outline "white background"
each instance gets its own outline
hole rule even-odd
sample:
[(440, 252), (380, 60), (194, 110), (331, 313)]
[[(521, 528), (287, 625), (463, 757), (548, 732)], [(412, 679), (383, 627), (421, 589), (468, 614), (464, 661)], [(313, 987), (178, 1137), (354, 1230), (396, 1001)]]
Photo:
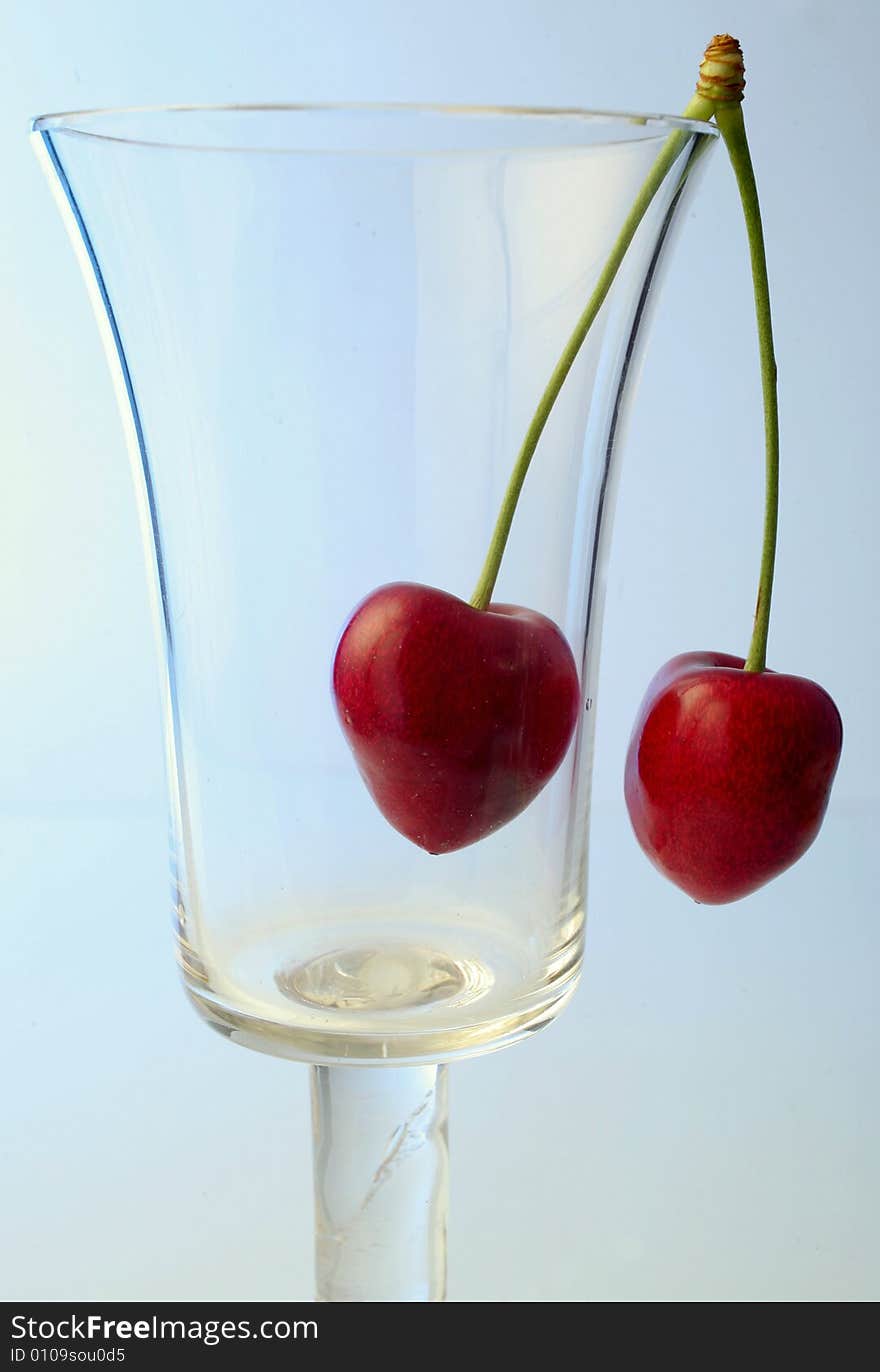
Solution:
[(862, 1300), (879, 1296), (877, 1047), (877, 632), (876, 133), (872, 101), (880, 28), (874, 3), (607, 4), (607, 0), (335, 4), (91, 0), (88, 5), (0, 0), (0, 456), (0, 652), (0, 830), (4, 988), (2, 1181), (8, 1229), (0, 1260), (0, 1297), (11, 1298), (309, 1298), (311, 1208), (306, 1069), (231, 1048), (199, 1026), (178, 990), (166, 920), (166, 837), (160, 724), (143, 567), (121, 431), (84, 287), (26, 138), (29, 115), (57, 109), (163, 102), (369, 99), (577, 105), (676, 111), (688, 101), (703, 45), (718, 27), (742, 38), (748, 69), (747, 116), (765, 215), (779, 359), (783, 455), (782, 536), (769, 665), (817, 678), (836, 698), (847, 730), (844, 756), (824, 831), (802, 864), (748, 902), (701, 910), (654, 874), (631, 838), (620, 789), (629, 726), (648, 678), (672, 653), (698, 647), (745, 652), (757, 577), (762, 489), (758, 371), (746, 253), (733, 182), (720, 150), (699, 189), (666, 279), (626, 446), (612, 559), (600, 693), (587, 966), (575, 1004), (554, 1028), (514, 1050), (453, 1069), (451, 1297), (458, 1300)]

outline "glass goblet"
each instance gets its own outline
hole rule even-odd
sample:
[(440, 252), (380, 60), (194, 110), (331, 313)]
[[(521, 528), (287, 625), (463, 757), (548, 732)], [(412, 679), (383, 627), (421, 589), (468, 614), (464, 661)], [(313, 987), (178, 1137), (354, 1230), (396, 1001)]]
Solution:
[[(312, 1064), (319, 1298), (326, 1300), (441, 1300), (445, 1289), (446, 1062), (508, 1045), (553, 1020), (575, 989), (583, 953), (589, 796), (604, 578), (615, 486), (615, 446), (647, 302), (694, 163), (716, 135), (708, 126), (667, 118), (545, 110), (281, 106), (126, 110), (43, 116), (32, 133), (91, 292), (126, 430), (154, 605), (163, 687), (173, 842), (172, 911), (185, 991), (205, 1021), (235, 1043)], [(437, 586), (466, 600), (479, 573), (514, 457), (540, 396), (664, 137), (679, 129), (682, 145), (648, 211), (547, 422), (516, 515), (494, 599), (539, 610), (562, 629), (578, 665), (582, 706), (573, 742), (551, 781), (515, 819), (477, 843), (433, 857), (387, 824), (365, 788), (337, 720), (329, 682), (338, 635), (354, 606), (377, 585), (400, 580)]]

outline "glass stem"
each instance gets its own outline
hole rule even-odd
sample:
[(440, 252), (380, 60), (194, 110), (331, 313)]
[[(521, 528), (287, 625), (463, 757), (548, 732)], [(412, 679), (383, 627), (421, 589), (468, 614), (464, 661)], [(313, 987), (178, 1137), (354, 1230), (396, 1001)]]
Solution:
[(316, 1066), (311, 1069), (315, 1199), (317, 1300), (323, 1302), (399, 1302), (444, 1301), (446, 1285), (446, 1231), (448, 1196), (447, 1077), (446, 1066), (392, 1067)]

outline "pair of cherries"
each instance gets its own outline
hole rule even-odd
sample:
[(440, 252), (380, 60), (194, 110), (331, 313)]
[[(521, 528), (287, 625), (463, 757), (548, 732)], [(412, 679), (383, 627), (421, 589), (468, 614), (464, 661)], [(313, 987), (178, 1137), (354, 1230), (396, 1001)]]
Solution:
[[(480, 611), (442, 590), (401, 582), (377, 589), (357, 608), (343, 632), (334, 661), (333, 688), (342, 727), (370, 793), (384, 816), (399, 832), (432, 854), (446, 853), (478, 841), (514, 818), (533, 800), (560, 765), (571, 741), (581, 705), (578, 674), (568, 643), (555, 623), (531, 610), (500, 604)], [(740, 899), (783, 871), (804, 853), (819, 831), (841, 750), (843, 726), (832, 699), (818, 684), (803, 678), (767, 671), (746, 673), (742, 659), (706, 651), (674, 657), (651, 681), (635, 726), (626, 763), (625, 794), (636, 836), (655, 866), (698, 901), (717, 904)]]
[[(686, 133), (671, 131), (629, 213), (588, 303), (551, 377), (517, 458), (473, 605), (430, 587), (402, 583), (379, 588), (358, 607), (341, 636), (334, 663), (333, 684), (341, 724), (373, 799), (394, 828), (431, 853), (451, 852), (489, 835), (524, 810), (556, 771), (569, 747), (581, 704), (578, 674), (569, 646), (556, 624), (531, 610), (489, 603), (521, 487), (548, 415), (654, 193), (683, 150)], [(811, 680), (764, 670), (776, 544), (779, 456), (776, 369), (760, 208), (741, 110), (746, 78), (742, 50), (736, 38), (721, 33), (705, 49), (696, 90), (684, 113), (687, 120), (715, 118), (739, 185), (750, 249), (762, 374), (767, 473), (764, 539), (758, 606), (748, 660), (710, 652), (684, 654), (667, 663), (649, 684), (629, 745), (624, 792), (637, 839), (658, 868), (699, 902), (724, 903), (744, 897), (790, 866), (810, 846), (821, 825), (843, 743), (840, 715), (828, 694)]]

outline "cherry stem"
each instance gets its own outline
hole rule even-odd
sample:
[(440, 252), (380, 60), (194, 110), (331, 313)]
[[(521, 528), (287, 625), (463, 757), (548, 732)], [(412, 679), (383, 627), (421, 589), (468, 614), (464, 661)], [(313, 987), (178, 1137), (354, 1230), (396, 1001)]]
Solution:
[(779, 491), (779, 442), (777, 376), (772, 330), (770, 298), (763, 231), (757, 189), (740, 104), (719, 104), (716, 109), (716, 121), (726, 146), (738, 185), (748, 237), (758, 333), (764, 415), (766, 476), (765, 481), (765, 512), (759, 588), (750, 647), (744, 666), (745, 671), (762, 672), (765, 667), (777, 539)]
[[(527, 431), (515, 463), (502, 503), (483, 568), (470, 603), (473, 608), (484, 611), (491, 600), (518, 501), (532, 458), (551, 411), (588, 332), (607, 296), (627, 250), (656, 193), (689, 137), (687, 129), (677, 129), (668, 135), (617, 237), (587, 305), (582, 313), (548, 382)], [(692, 120), (708, 120), (715, 111), (714, 101), (697, 93), (687, 105), (681, 117)]]

